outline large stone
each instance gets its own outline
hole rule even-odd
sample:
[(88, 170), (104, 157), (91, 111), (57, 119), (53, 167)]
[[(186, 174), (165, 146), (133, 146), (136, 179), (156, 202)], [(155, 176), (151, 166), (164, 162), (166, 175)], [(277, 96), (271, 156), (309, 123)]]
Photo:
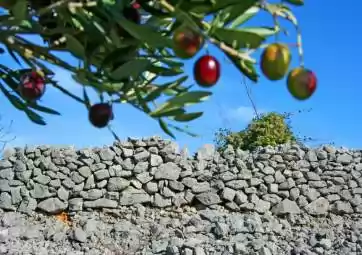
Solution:
[(130, 185), (130, 181), (127, 180), (123, 178), (119, 177), (113, 177), (108, 180), (107, 189), (109, 191), (121, 191), (125, 189)]
[(148, 194), (143, 190), (139, 190), (134, 188), (130, 186), (131, 187), (129, 187), (121, 193), (120, 201), (120, 205), (125, 206), (139, 204), (147, 203), (151, 202), (151, 198), (149, 194)]
[(0, 195), (0, 207), (1, 209), (10, 210), (15, 210), (15, 208), (12, 204), (12, 198), (10, 194), (6, 192), (2, 192)]
[(41, 201), (37, 206), (38, 210), (39, 208), (40, 210), (50, 214), (57, 214), (63, 211), (67, 208), (67, 204), (63, 202), (57, 198), (48, 198), (48, 199)]
[(181, 171), (181, 170), (176, 164), (172, 162), (167, 162), (169, 163), (161, 164), (156, 171), (154, 176), (156, 180), (164, 179), (167, 180), (176, 180), (179, 178)]
[(350, 214), (354, 212), (352, 207), (350, 203), (345, 201), (336, 201), (334, 204), (333, 208), (333, 212), (335, 212), (337, 214)]
[(322, 197), (320, 197), (310, 203), (304, 208), (309, 214), (314, 215), (324, 215), (328, 213), (329, 207), (329, 201), (326, 199)]
[(0, 163), (0, 170), (12, 168), (13, 165), (12, 164), (9, 160), (1, 160)]
[(118, 204), (118, 202), (116, 201), (104, 198), (102, 198), (92, 201), (85, 201), (83, 202), (83, 206), (86, 208), (117, 208)]
[(272, 208), (272, 212), (277, 215), (293, 214), (297, 214), (301, 213), (301, 211), (296, 202), (288, 199), (285, 199)]
[(219, 204), (221, 201), (220, 197), (215, 193), (211, 192), (207, 192), (203, 193), (196, 195), (196, 199), (201, 203), (204, 205), (210, 205)]
[[(14, 178), (14, 172), (12, 168), (8, 168), (0, 170), (0, 179), (4, 179), (11, 180)], [(0, 167), (1, 169), (1, 165)]]

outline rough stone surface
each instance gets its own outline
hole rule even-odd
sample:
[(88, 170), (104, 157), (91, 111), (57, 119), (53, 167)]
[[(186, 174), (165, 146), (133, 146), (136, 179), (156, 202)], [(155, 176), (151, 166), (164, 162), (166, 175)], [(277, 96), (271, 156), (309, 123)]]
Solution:
[(0, 161), (0, 208), (7, 210), (23, 210), (27, 200), (31, 202), (29, 208), (44, 211), (48, 213), (54, 213), (74, 207), (74, 201), (78, 201), (76, 208), (99, 208), (103, 205), (107, 208), (139, 204), (161, 208), (176, 207), (187, 205), (212, 207), (219, 206), (236, 211), (246, 211), (262, 213), (270, 211), (277, 215), (306, 213), (316, 216), (326, 215), (330, 213), (343, 214), (362, 213), (362, 151), (339, 149), (328, 146), (312, 149), (295, 145), (284, 145), (277, 147), (259, 148), (252, 152), (236, 150), (230, 147), (220, 154), (212, 145), (205, 145), (192, 157), (187, 156), (184, 151), (179, 152), (178, 145), (170, 141), (163, 140), (157, 136), (141, 140), (130, 139), (102, 148), (76, 150), (72, 148), (55, 148), (48, 146), (9, 149), (3, 154), (7, 157)]
[[(198, 255), (209, 254), (248, 254), (263, 255), (286, 254), (306, 255), (325, 254), (357, 255), (362, 253), (362, 151), (336, 148), (325, 146), (313, 149), (294, 145), (260, 148), (252, 152), (229, 148), (219, 154), (212, 145), (203, 146), (193, 157), (188, 156), (184, 150), (180, 152), (176, 143), (156, 137), (141, 140), (133, 139), (115, 143), (109, 147), (89, 149), (57, 148), (46, 146), (7, 149), (0, 164), (0, 254), (161, 254), (175, 255), (182, 254)], [(57, 220), (53, 215), (64, 211), (71, 215), (72, 225), (68, 226)]]

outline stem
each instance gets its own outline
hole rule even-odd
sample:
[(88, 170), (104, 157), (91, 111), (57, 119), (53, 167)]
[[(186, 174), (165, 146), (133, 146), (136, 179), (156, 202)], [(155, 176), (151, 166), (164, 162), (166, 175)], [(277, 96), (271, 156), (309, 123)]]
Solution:
[(249, 55), (248, 53), (244, 53), (237, 51), (234, 49), (230, 47), (224, 43), (217, 40), (213, 38), (209, 37), (209, 41), (220, 48), (221, 49), (225, 52), (235, 57), (237, 57), (241, 59), (242, 60), (246, 60), (253, 63), (254, 65), (256, 62), (256, 60), (252, 59)]
[[(277, 15), (273, 15), (274, 26), (277, 28), (280, 28), (280, 26)], [(275, 36), (276, 43), (277, 42), (279, 41), (279, 33), (276, 33)]]
[(302, 38), (300, 29), (298, 25), (296, 25), (297, 35), (298, 47), (298, 51), (300, 66), (303, 67), (304, 67), (304, 57), (302, 43)]
[(270, 13), (272, 12), (272, 15), (275, 16), (275, 15), (283, 18), (289, 21), (294, 25), (297, 32), (297, 43), (298, 51), (300, 66), (303, 67), (304, 67), (304, 58), (302, 40), (301, 31), (297, 21), (295, 18), (286, 12), (284, 12), (280, 10), (275, 10), (271, 11), (268, 7), (266, 3), (264, 3), (260, 5), (260, 8)]

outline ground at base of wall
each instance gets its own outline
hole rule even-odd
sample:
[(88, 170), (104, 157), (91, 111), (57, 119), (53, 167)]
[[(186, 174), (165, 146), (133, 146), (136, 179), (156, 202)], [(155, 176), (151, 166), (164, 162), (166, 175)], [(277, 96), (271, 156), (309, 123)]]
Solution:
[(289, 216), (281, 218), (268, 213), (262, 215), (255, 213), (235, 213), (224, 211), (206, 209), (198, 211), (191, 207), (187, 207), (179, 212), (170, 212), (165, 210), (139, 206), (116, 210), (82, 212), (78, 212), (68, 219), (59, 216), (52, 216), (35, 213), (31, 215), (27, 215), (16, 212), (0, 212), (0, 254), (69, 255), (80, 255), (113, 254), (126, 255), (140, 254), (151, 255), (156, 254), (179, 255), (223, 255), (234, 254), (257, 255), (312, 255), (316, 254), (341, 255), (362, 255), (362, 216), (339, 216), (331, 214), (322, 218), (317, 218), (307, 215)]

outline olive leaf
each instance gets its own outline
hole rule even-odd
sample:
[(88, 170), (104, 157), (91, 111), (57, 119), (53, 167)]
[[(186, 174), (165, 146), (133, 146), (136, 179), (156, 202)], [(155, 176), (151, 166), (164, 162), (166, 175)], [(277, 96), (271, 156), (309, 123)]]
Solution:
[(111, 78), (116, 81), (120, 81), (126, 78), (131, 77), (136, 78), (141, 74), (147, 70), (151, 64), (151, 61), (146, 59), (137, 59), (129, 61), (115, 69), (110, 75)]
[(200, 102), (207, 99), (212, 93), (211, 92), (201, 91), (192, 91), (190, 92), (185, 92), (168, 100), (154, 111), (150, 113), (150, 116), (159, 116), (168, 112), (171, 110), (174, 110)]
[(279, 30), (274, 28), (265, 27), (261, 28), (241, 28), (237, 29), (223, 28), (215, 28), (212, 33), (221, 41), (222, 41), (228, 45), (232, 46), (236, 49), (244, 48), (255, 49), (259, 47), (266, 39), (266, 38), (279, 32)]

